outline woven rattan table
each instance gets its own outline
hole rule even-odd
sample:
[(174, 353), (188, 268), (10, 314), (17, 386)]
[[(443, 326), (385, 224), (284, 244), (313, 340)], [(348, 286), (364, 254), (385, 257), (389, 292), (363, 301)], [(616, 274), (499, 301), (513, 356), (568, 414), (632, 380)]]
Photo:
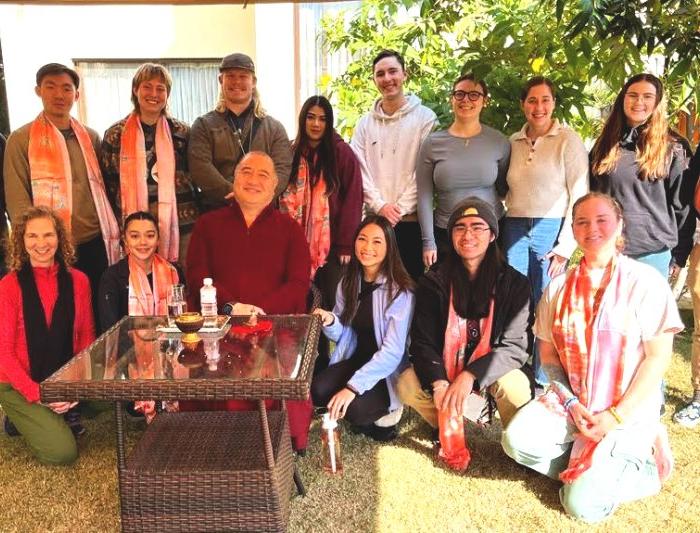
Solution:
[[(272, 324), (272, 331), (251, 335), (238, 327), (247, 319), (236, 317), (219, 333), (203, 333), (198, 343), (182, 343), (182, 334), (164, 333), (157, 329), (167, 321), (162, 317), (126, 317), (41, 384), (41, 401), (111, 400), (116, 402), (117, 459), (123, 531), (285, 531), (295, 471), (284, 401), (281, 410), (267, 411), (264, 400), (307, 399), (320, 329), (319, 318), (307, 315), (265, 316)], [(157, 415), (133, 449), (127, 454), (121, 401), (156, 400), (158, 404), (181, 400), (219, 400), (235, 399), (257, 400), (258, 411), (162, 412)]]

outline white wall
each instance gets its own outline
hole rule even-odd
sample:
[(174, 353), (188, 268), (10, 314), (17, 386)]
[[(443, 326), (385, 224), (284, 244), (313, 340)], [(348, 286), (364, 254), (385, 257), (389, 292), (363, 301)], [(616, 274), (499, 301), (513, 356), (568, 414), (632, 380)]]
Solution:
[(238, 5), (172, 6), (162, 5), (140, 6), (48, 6), (0, 4), (0, 35), (2, 42), (11, 128), (16, 128), (33, 119), (40, 111), (40, 103), (34, 93), (36, 71), (43, 64), (57, 62), (72, 66), (75, 59), (220, 58), (232, 52), (243, 52), (252, 56), (257, 66), (258, 85), (263, 103), (270, 113), (284, 124), (290, 136), (295, 134), (295, 107), (293, 9), (291, 4), (256, 5), (244, 8)]

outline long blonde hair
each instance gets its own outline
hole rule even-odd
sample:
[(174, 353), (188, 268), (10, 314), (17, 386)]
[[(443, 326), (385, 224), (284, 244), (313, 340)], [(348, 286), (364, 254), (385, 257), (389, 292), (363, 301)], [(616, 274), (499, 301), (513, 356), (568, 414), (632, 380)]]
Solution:
[(67, 267), (75, 263), (75, 251), (68, 232), (63, 222), (52, 208), (44, 206), (36, 206), (28, 208), (12, 226), (10, 235), (6, 242), (7, 252), (6, 256), (7, 268), (11, 271), (19, 271), (30, 260), (24, 244), (24, 238), (28, 222), (34, 219), (46, 218), (52, 221), (58, 237), (58, 246), (55, 257), (56, 261)]
[(591, 166), (593, 175), (599, 175), (609, 173), (615, 169), (619, 158), (620, 148), (619, 144), (626, 121), (624, 110), (624, 99), (629, 88), (633, 84), (641, 81), (645, 81), (652, 84), (656, 90), (656, 102), (654, 110), (645, 124), (639, 128), (639, 136), (636, 147), (636, 161), (638, 165), (640, 179), (653, 181), (667, 177), (671, 158), (671, 143), (673, 139), (667, 120), (667, 106), (662, 82), (655, 76), (647, 73), (632, 76), (625, 84), (617, 96), (613, 106), (613, 110), (608, 118), (601, 134), (595, 143), (591, 152)]

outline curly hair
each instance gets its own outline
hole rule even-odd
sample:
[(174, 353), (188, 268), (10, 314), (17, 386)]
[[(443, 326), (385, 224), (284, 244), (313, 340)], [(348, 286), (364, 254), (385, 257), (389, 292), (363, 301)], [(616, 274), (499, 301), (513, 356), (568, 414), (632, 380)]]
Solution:
[(58, 247), (55, 258), (59, 263), (67, 267), (75, 263), (75, 252), (70, 235), (65, 225), (53, 209), (43, 206), (35, 206), (27, 209), (12, 227), (10, 234), (6, 241), (6, 260), (8, 271), (19, 271), (30, 260), (24, 244), (24, 237), (28, 222), (34, 219), (46, 218), (52, 221), (58, 237)]

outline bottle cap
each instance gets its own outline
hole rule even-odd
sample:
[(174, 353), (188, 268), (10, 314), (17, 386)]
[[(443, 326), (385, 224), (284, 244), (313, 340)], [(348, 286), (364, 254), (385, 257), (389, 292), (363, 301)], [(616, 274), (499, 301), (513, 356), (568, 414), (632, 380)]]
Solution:
[(322, 424), (322, 428), (325, 430), (332, 430), (336, 428), (338, 424), (337, 420), (333, 419), (330, 417), (330, 413), (327, 413), (323, 414)]
[(209, 286), (213, 284), (213, 279), (208, 277), (203, 279), (203, 284)]

